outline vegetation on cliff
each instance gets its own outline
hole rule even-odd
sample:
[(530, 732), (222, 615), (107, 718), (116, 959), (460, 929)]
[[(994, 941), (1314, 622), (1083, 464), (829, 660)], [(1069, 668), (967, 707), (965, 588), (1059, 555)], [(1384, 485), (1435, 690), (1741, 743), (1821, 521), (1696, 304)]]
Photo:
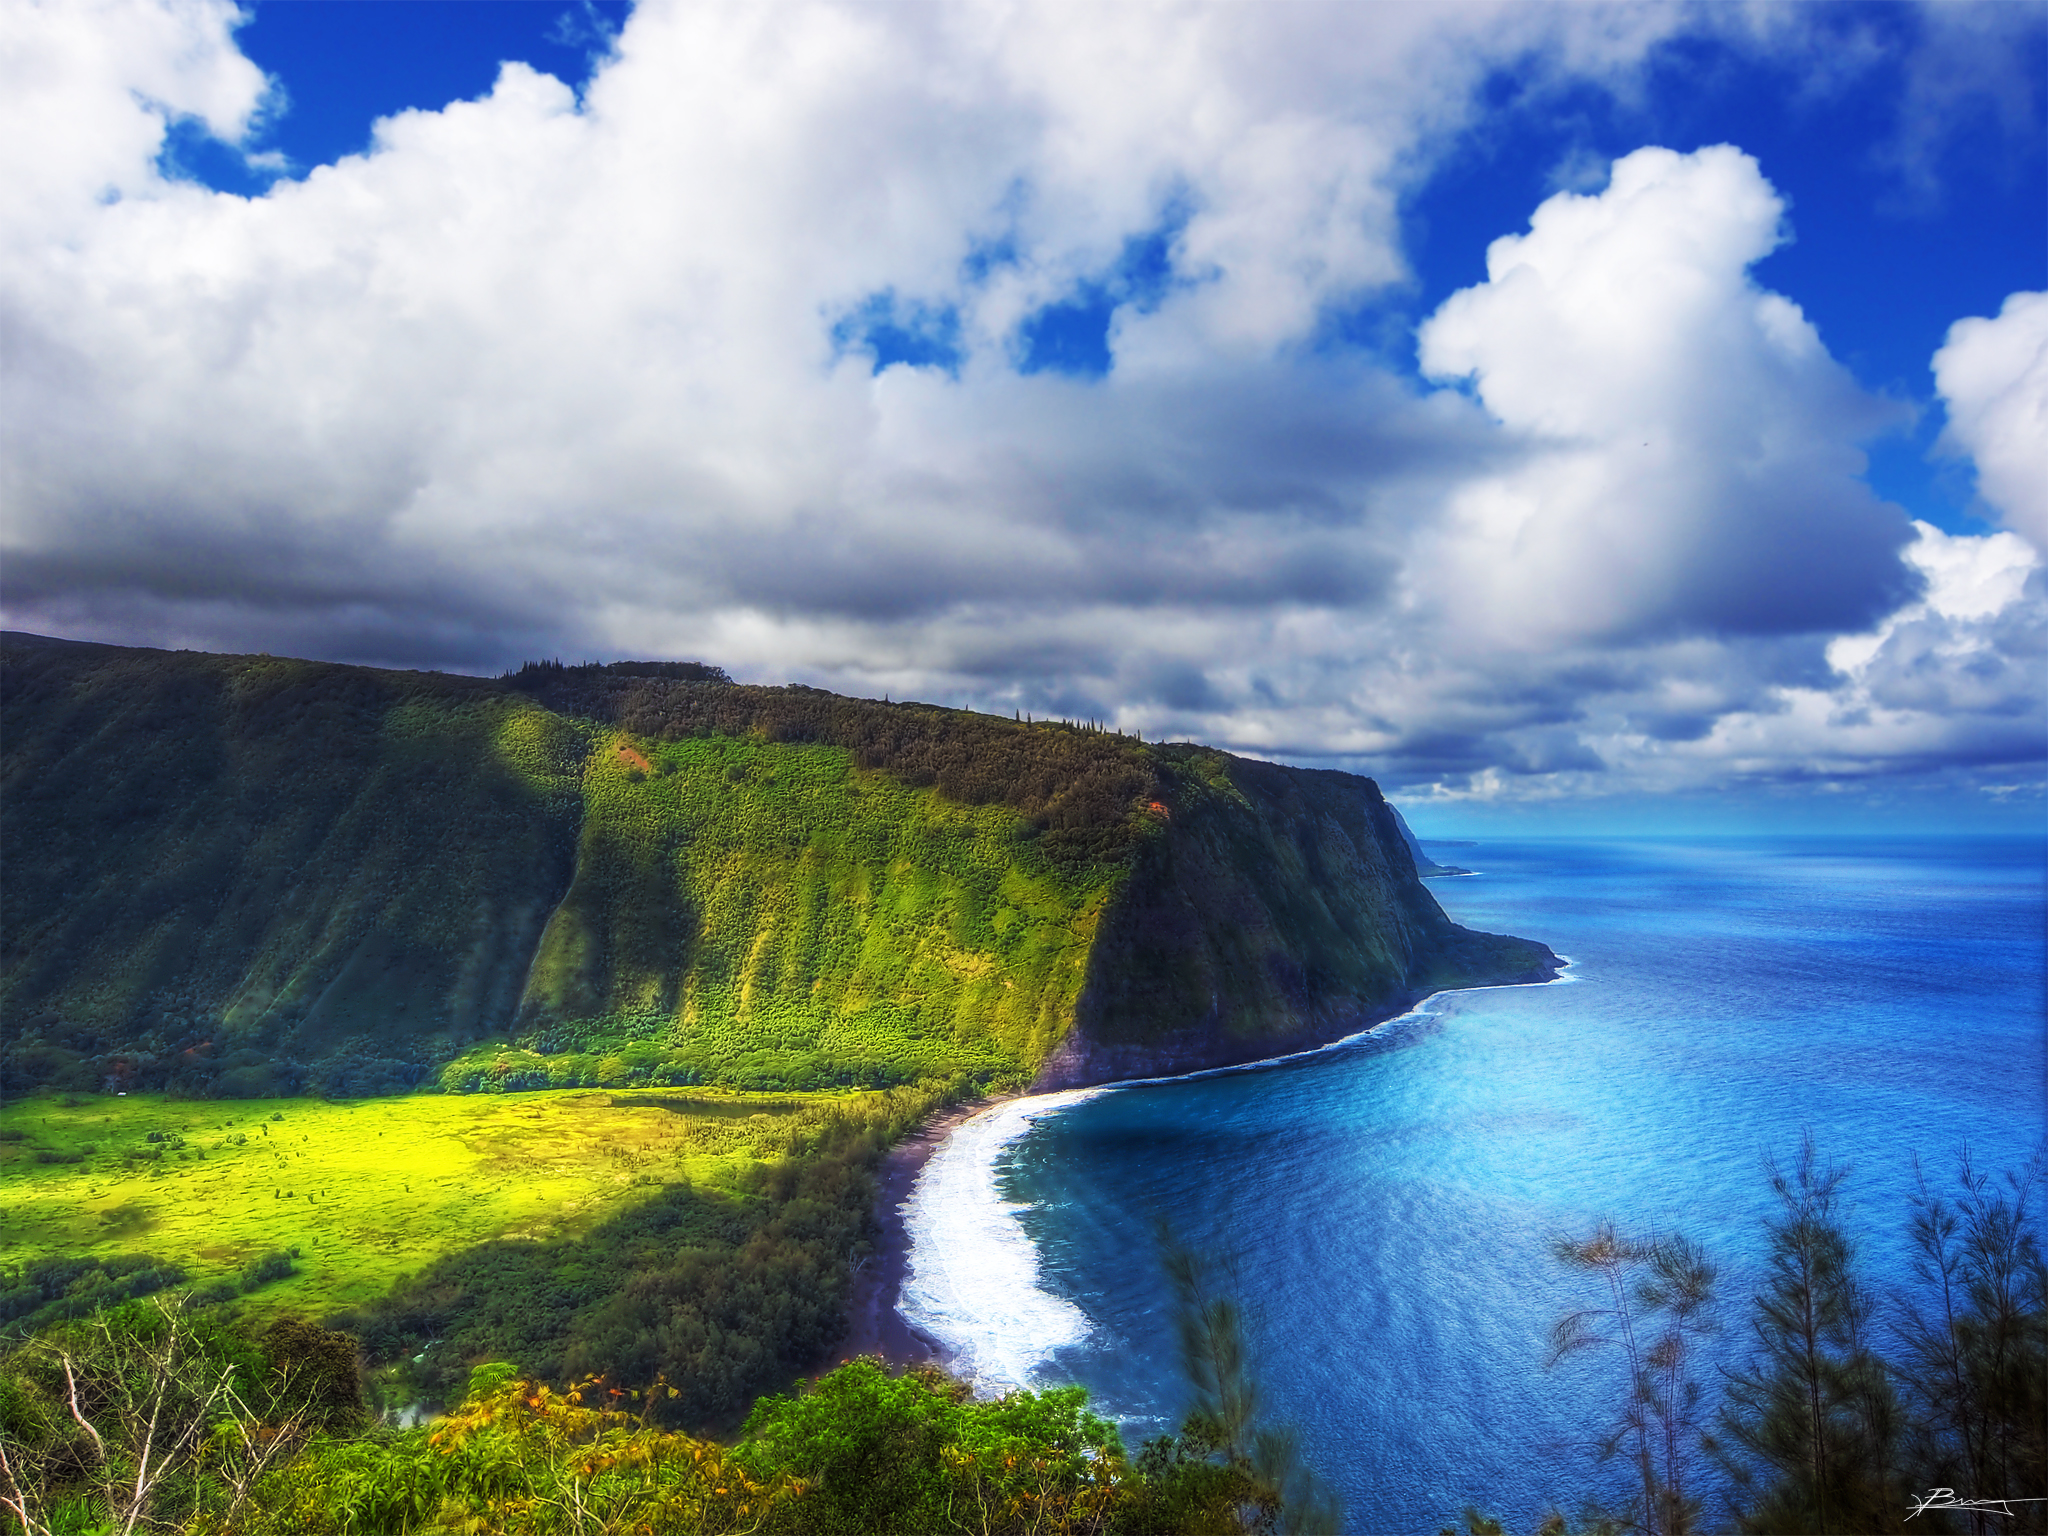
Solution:
[(81, 645), (0, 646), (0, 850), (8, 875), (0, 890), (0, 1072), (13, 1092), (42, 1081), (66, 1088), (153, 1087), (248, 1098), (317, 1087), (338, 1094), (401, 1090), (422, 1081), (436, 1055), (500, 1029), (516, 1008), (530, 954), (572, 874), (580, 814), (581, 737), (573, 725), (485, 681), (255, 657), (223, 657)]
[(1155, 754), (1171, 819), (1171, 834), (1149, 840), (1134, 852), (1132, 874), (1104, 918), (1067, 1061), (1054, 1070), (1063, 1082), (1248, 1060), (1332, 1038), (1375, 1022), (1426, 992), (1459, 985), (1547, 979), (1560, 963), (1541, 943), (1469, 931), (1452, 923), (1419, 880), (1389, 806), (1372, 783), (1348, 774), (1256, 762), (1198, 747), (1168, 745)]
[(963, 1069), (987, 1075), (1027, 1073), (1065, 1029), (1084, 975), (1095, 925), (1119, 872), (1105, 865), (1056, 868), (1006, 807), (961, 805), (856, 767), (847, 749), (719, 735), (665, 742), (604, 732), (586, 764), (582, 834), (573, 882), (551, 918), (534, 956), (518, 1027), (543, 1051), (588, 1053), (622, 1039), (659, 1042), (667, 1080), (791, 1087), (903, 1082)]
[(11, 874), (0, 896), (0, 1065), (10, 1086), (153, 1087), (201, 1095), (712, 1083), (771, 1090), (900, 1084), (965, 1071), (991, 1081), (1108, 1071), (1135, 1050), (1154, 1068), (1245, 1056), (1369, 1021), (1429, 988), (1543, 972), (1546, 949), (1457, 930), (1421, 886), (1388, 809), (1370, 780), (1250, 762), (1200, 747), (1151, 745), (1098, 728), (735, 684), (701, 664), (534, 665), (500, 681), (9, 638), (0, 641), (0, 848)]

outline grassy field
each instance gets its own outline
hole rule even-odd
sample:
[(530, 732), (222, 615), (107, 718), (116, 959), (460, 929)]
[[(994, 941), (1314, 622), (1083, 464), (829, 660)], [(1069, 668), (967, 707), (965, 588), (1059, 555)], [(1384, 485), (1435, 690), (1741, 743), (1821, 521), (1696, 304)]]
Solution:
[(756, 1135), (802, 1105), (857, 1101), (862, 1095), (767, 1096), (708, 1090), (584, 1091), (447, 1097), (427, 1095), (344, 1103), (307, 1100), (186, 1101), (151, 1095), (35, 1097), (0, 1107), (0, 1265), (57, 1255), (105, 1257), (141, 1253), (188, 1266), (196, 1283), (231, 1275), (264, 1251), (297, 1248), (299, 1272), (250, 1296), (250, 1308), (316, 1313), (369, 1300), (439, 1257), (498, 1238), (571, 1238), (680, 1182), (719, 1183), (751, 1160)]

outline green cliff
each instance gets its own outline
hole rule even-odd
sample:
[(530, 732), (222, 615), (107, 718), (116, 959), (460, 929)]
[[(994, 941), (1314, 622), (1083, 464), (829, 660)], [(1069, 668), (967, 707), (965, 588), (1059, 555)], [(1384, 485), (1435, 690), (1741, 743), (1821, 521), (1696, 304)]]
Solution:
[(1451, 924), (1421, 885), (1384, 802), (1368, 779), (1254, 763), (1200, 747), (1152, 747), (1107, 731), (731, 683), (714, 669), (679, 663), (529, 669), (504, 681), (7, 637), (0, 644), (0, 1063), (8, 1088), (120, 1084), (206, 1094), (389, 1092), (431, 1080), (456, 1089), (584, 1082), (721, 1082), (772, 1089), (892, 1083), (956, 1073), (1060, 1083), (1250, 1058), (1348, 1032), (1432, 988), (1548, 974), (1556, 961), (1542, 945), (1472, 934)]

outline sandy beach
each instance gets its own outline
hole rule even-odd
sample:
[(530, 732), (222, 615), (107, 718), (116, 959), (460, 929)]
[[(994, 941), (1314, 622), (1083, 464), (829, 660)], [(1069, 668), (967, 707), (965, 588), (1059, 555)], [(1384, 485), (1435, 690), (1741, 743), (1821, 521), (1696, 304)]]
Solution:
[(876, 1204), (880, 1232), (875, 1253), (854, 1273), (848, 1331), (830, 1358), (834, 1363), (865, 1354), (880, 1356), (892, 1369), (942, 1363), (936, 1342), (907, 1323), (897, 1308), (902, 1288), (908, 1273), (909, 1243), (901, 1209), (926, 1162), (956, 1125), (1002, 1101), (983, 1098), (942, 1112), (887, 1154), (880, 1172)]

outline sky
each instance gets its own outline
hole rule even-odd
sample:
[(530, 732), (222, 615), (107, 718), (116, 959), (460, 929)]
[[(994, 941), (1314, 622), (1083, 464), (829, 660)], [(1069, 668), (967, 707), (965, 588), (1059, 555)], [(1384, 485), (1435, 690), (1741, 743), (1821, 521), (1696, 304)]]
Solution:
[(1362, 4), (694, 3), (0, 0), (0, 626), (75, 638), (491, 674), (530, 659), (702, 658), (744, 679), (1066, 717), (1376, 777), (1421, 833), (2042, 829), (2048, 799), (2048, 4)]

